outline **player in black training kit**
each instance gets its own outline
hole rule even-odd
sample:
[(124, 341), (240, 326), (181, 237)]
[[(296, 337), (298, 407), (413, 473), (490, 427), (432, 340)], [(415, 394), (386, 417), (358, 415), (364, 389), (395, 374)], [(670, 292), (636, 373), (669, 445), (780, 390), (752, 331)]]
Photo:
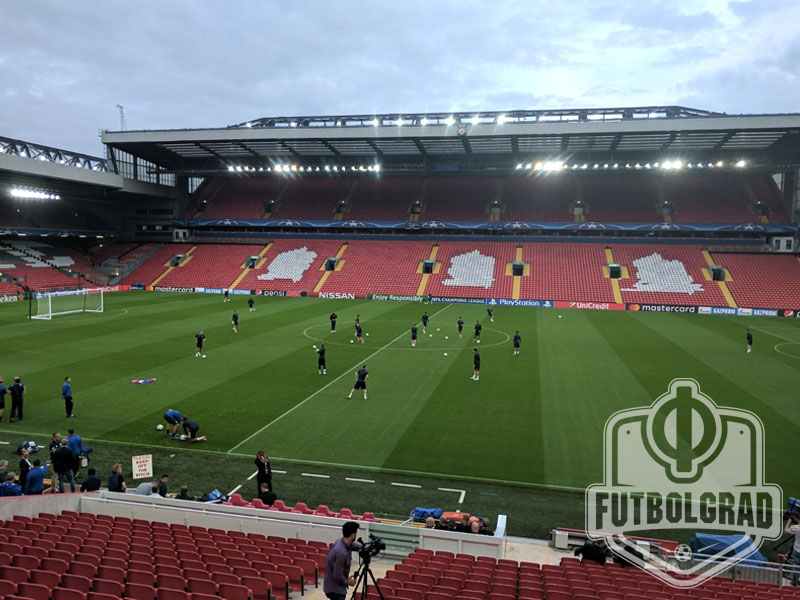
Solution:
[(356, 337), (359, 341), (362, 344), (366, 343), (365, 342), (363, 338), (362, 329), (360, 323), (356, 323), (356, 328), (355, 333)]
[(487, 307), (487, 312), (491, 322), (494, 322), (493, 315), (493, 310), (491, 307)]
[(365, 401), (367, 398), (367, 385), (368, 373), (365, 364), (362, 368), (356, 372), (356, 382), (354, 386), (347, 397), (348, 399), (352, 398), (354, 391), (361, 389), (363, 391)]
[(751, 353), (752, 348), (753, 340), (752, 334), (749, 329), (746, 329), (746, 333), (747, 347), (746, 351), (747, 353)]
[(473, 376), (470, 378), (478, 382), (480, 374), (480, 355), (478, 352), (477, 348), (473, 348), (473, 361), (474, 371)]
[(325, 345), (321, 344), (319, 349), (315, 350), (318, 354), (318, 374), (325, 375), (327, 374), (326, 369), (326, 360), (325, 356), (326, 352)]
[(519, 351), (521, 339), (521, 337), (518, 330), (516, 330), (513, 340), (513, 349), (514, 347), (513, 354), (515, 355), (519, 355), (520, 351)]
[(200, 357), (202, 352), (203, 343), (205, 336), (203, 330), (200, 330), (198, 334), (195, 335), (196, 341), (196, 357)]
[(255, 310), (254, 305), (254, 300), (251, 296), (248, 300), (249, 312), (253, 312)]
[(357, 333), (360, 326), (360, 315), (357, 315), (355, 320), (355, 324), (354, 325), (356, 333)]
[(474, 341), (478, 343), (480, 343), (480, 338), (482, 327), (482, 326), (479, 321), (476, 321), (474, 328)]
[(413, 324), (410, 331), (411, 331), (411, 346), (412, 348), (416, 346), (417, 337), (418, 333), (418, 329), (416, 324)]
[(427, 312), (424, 312), (422, 316), (423, 334), (427, 333), (427, 327), (429, 319)]
[(331, 329), (331, 333), (335, 333), (336, 331), (336, 320), (339, 316), (334, 312), (330, 314)]
[(239, 318), (237, 310), (234, 310), (232, 317), (232, 326), (233, 324), (232, 330), (234, 333), (238, 333), (238, 326)]
[(459, 338), (462, 338), (463, 334), (463, 330), (464, 322), (463, 320), (460, 316), (457, 322), (458, 328)]

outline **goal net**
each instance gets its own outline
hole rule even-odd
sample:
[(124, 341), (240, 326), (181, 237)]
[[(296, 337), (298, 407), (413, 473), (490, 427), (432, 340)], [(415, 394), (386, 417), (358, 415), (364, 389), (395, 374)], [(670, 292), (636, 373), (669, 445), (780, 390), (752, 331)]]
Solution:
[(104, 292), (102, 288), (84, 288), (84, 289), (41, 292), (35, 293), (36, 305), (35, 314), (31, 314), (31, 319), (43, 319), (48, 320), (55, 316), (85, 312), (104, 313)]

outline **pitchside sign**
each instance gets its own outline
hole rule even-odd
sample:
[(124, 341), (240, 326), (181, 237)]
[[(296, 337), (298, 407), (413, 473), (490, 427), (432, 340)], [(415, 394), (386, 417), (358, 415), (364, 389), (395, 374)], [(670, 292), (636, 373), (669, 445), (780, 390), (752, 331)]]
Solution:
[(132, 479), (152, 478), (153, 474), (152, 455), (141, 455), (132, 457)]
[[(649, 573), (676, 587), (693, 587), (747, 557), (763, 540), (781, 536), (782, 489), (764, 481), (764, 425), (755, 414), (741, 409), (719, 406), (701, 391), (699, 384), (694, 379), (676, 379), (669, 384), (668, 391), (648, 406), (620, 411), (608, 419), (604, 432), (604, 481), (589, 487), (586, 493), (586, 528), (594, 538), (604, 538), (612, 550), (644, 569), (646, 561), (658, 568), (645, 569)], [(656, 529), (661, 530), (710, 530), (741, 534), (729, 547), (701, 560), (690, 561), (691, 553), (676, 558), (685, 560), (676, 568), (654, 554), (643, 555), (632, 552), (638, 548), (628, 535)]]

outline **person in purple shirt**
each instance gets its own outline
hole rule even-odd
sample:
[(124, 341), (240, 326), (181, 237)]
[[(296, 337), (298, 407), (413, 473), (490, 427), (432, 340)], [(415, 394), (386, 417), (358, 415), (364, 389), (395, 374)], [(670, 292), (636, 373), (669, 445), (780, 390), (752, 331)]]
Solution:
[(355, 578), (350, 575), (352, 552), (360, 550), (362, 545), (355, 541), (359, 525), (356, 521), (348, 521), (342, 527), (343, 536), (336, 541), (329, 552), (327, 558), (323, 588), (326, 597), (332, 600), (346, 600), (347, 587), (356, 584)]

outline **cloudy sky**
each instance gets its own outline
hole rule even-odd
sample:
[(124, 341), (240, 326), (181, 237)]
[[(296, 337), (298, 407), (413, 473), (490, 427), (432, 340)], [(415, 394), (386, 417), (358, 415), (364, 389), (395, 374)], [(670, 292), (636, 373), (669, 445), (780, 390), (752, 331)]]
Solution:
[(103, 154), (98, 129), (119, 130), (118, 103), (124, 106), (128, 129), (182, 128), (223, 126), (264, 116), (318, 115), (629, 106), (676, 104), (731, 113), (800, 112), (800, 3), (796, 0), (702, 0), (675, 2), (665, 0), (477, 1), (303, 0), (286, 4), (267, 0), (77, 0), (3, 0), (0, 4), (0, 135), (98, 155)]

